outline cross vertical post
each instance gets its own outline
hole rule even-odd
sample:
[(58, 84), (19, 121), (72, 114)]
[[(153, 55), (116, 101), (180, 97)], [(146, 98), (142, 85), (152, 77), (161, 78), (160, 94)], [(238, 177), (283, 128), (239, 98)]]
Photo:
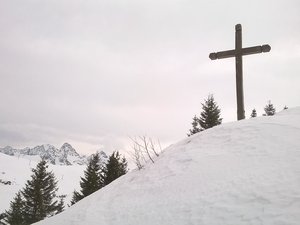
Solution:
[(235, 57), (236, 63), (236, 86), (237, 108), (237, 119), (240, 120), (245, 119), (244, 101), (243, 86), (243, 66), (242, 57), (245, 55), (258, 54), (256, 53), (269, 52), (272, 48), (268, 45), (256, 46), (244, 48), (242, 48), (242, 28), (241, 24), (237, 24), (235, 27), (235, 49), (231, 50), (224, 51), (218, 52), (214, 52), (209, 54), (209, 58), (212, 60), (227, 58), (231, 57)]
[(242, 26), (238, 23), (235, 27), (235, 47), (236, 53), (235, 57), (236, 69), (236, 87), (237, 107), (237, 120), (241, 120), (245, 118), (244, 102), (243, 85), (243, 76), (242, 49)]

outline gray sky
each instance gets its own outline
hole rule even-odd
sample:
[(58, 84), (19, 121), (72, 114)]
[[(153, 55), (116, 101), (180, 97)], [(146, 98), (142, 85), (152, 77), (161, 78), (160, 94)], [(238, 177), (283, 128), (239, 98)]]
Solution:
[(232, 0), (227, 1), (175, 0), (55, 0), (49, 1), (27, 0), (0, 0), (0, 146), (24, 147), (47, 143), (60, 146), (67, 141), (81, 153), (90, 153), (101, 147), (108, 152), (114, 150), (127, 150), (130, 143), (128, 136), (145, 135), (158, 138), (164, 146), (186, 137), (193, 116), (200, 113), (203, 100), (212, 92), (221, 109), (223, 122), (236, 121), (235, 65), (234, 58), (212, 61), (207, 57), (210, 52), (234, 49), (234, 25), (241, 22), (243, 28), (243, 46), (248, 47), (256, 45), (271, 44), (272, 52), (244, 57), (244, 89), (246, 118), (254, 107), (260, 116), (269, 99), (279, 112), (284, 106), (293, 107), (300, 105), (300, 1), (296, 0), (269, 1), (255, 0), (250, 1)]

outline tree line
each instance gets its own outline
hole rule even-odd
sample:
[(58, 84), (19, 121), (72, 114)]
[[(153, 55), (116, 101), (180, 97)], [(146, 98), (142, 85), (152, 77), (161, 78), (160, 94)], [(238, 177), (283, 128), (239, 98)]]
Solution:
[(101, 166), (99, 153), (93, 154), (86, 169), (84, 172), (84, 177), (81, 178), (80, 184), (81, 190), (73, 192), (73, 196), (71, 201), (71, 205), (72, 205), (91, 194), (109, 184), (113, 181), (121, 176), (126, 174), (128, 172), (127, 165), (128, 164), (126, 158), (121, 156), (117, 150), (110, 155), (108, 160), (104, 167)]
[[(202, 107), (202, 110), (199, 117), (196, 114), (193, 118), (191, 123), (192, 127), (187, 135), (190, 136), (192, 135), (213, 127), (218, 125), (222, 123), (221, 112), (220, 108), (219, 107), (215, 101), (213, 95), (209, 95), (207, 99), (205, 99), (204, 103), (201, 103)], [(275, 115), (276, 111), (276, 110), (271, 101), (268, 101), (268, 103), (264, 108), (265, 114), (264, 112), (263, 116), (271, 116)], [(250, 118), (257, 117), (257, 114), (256, 109), (253, 109), (251, 115), (250, 114)], [(285, 105), (284, 110), (288, 109), (287, 105), (286, 107)]]
[[(261, 115), (266, 116), (272, 116), (276, 114), (276, 109), (272, 103), (270, 102), (272, 101), (268, 101), (268, 103), (264, 108), (265, 113)], [(249, 116), (252, 118), (257, 117), (257, 113), (255, 107), (252, 111), (251, 115)], [(286, 106), (282, 109), (285, 110), (289, 108)]]

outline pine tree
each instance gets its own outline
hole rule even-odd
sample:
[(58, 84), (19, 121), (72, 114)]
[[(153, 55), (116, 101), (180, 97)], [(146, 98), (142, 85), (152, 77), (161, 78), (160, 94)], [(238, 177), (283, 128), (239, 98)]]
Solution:
[(190, 136), (199, 132), (203, 130), (199, 127), (199, 120), (196, 115), (195, 115), (191, 124), (192, 124), (192, 129), (189, 130), (190, 133), (186, 135)]
[(21, 192), (18, 192), (11, 203), (10, 204), (10, 209), (4, 213), (5, 216), (4, 221), (11, 225), (25, 225), (30, 223), (26, 223), (25, 219), (24, 218), (24, 201), (22, 197)]
[(266, 117), (267, 116), (271, 116), (275, 115), (276, 111), (276, 110), (270, 100), (267, 105), (266, 105), (264, 109)]
[(99, 153), (95, 153), (97, 154), (93, 155), (88, 166), (86, 171), (84, 172), (85, 176), (84, 178), (81, 178), (81, 182), (80, 185), (82, 189), (81, 192), (84, 197), (85, 197), (100, 189), (102, 187), (102, 183), (100, 175), (100, 171), (101, 167), (100, 168), (99, 162), (100, 158)]
[(56, 214), (58, 214), (64, 211), (65, 206), (64, 205), (64, 199), (66, 196), (67, 195), (63, 195), (59, 196), (60, 200), (57, 206)]
[(214, 99), (213, 95), (209, 95), (207, 99), (204, 104), (202, 102), (202, 110), (203, 110), (200, 115), (199, 122), (201, 128), (206, 129), (213, 127), (222, 123), (222, 118), (220, 118), (220, 113), (221, 111), (214, 100)]
[(84, 172), (84, 176), (85, 177), (81, 178), (80, 184), (81, 190), (80, 192), (75, 191), (73, 192), (73, 196), (71, 202), (72, 206), (74, 204), (83, 198), (93, 193), (103, 187), (103, 183), (101, 177), (101, 166), (99, 165), (100, 159), (99, 153), (97, 152), (96, 154), (92, 155), (86, 170)]
[(71, 202), (71, 206), (72, 205), (84, 198), (84, 196), (80, 194), (80, 193), (75, 190), (74, 189), (73, 194), (70, 204)]
[(29, 224), (39, 221), (45, 218), (53, 215), (57, 213), (58, 207), (58, 203), (56, 199), (56, 193), (58, 189), (57, 186), (57, 182), (54, 176), (53, 172), (47, 172), (48, 165), (46, 165), (46, 161), (42, 160), (42, 161), (38, 163), (36, 168), (32, 169), (33, 173), (30, 180), (27, 181), (25, 188), (21, 192), (24, 198), (24, 220)]
[(256, 109), (253, 109), (251, 114), (251, 118), (257, 117), (257, 114)]
[(103, 169), (103, 174), (102, 174), (104, 185), (107, 185), (116, 179), (123, 175), (127, 173), (127, 162), (124, 156), (121, 159), (121, 156), (118, 151), (116, 151), (112, 153), (112, 154), (109, 158), (107, 163)]

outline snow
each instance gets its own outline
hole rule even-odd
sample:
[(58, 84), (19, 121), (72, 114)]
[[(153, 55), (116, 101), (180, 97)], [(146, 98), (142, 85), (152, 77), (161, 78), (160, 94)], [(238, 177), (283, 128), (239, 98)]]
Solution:
[(153, 164), (149, 163), (143, 170), (136, 170), (129, 173), (116, 180), (109, 185), (87, 197), (60, 214), (36, 223), (40, 225), (51, 225), (55, 224), (66, 225), (94, 225), (98, 224), (113, 225), (181, 225), (185, 224), (214, 225), (299, 225), (300, 215), (300, 107), (281, 112), (272, 117), (260, 117), (221, 125), (189, 137), (165, 149)]
[[(27, 180), (31, 177), (32, 173), (31, 169), (36, 167), (36, 163), (40, 161), (40, 156), (36, 155), (35, 161), (33, 156), (30, 160), (23, 158), (18, 158), (14, 156), (10, 156), (0, 153), (0, 179), (4, 181), (10, 181), (13, 183), (10, 185), (5, 185), (0, 182), (0, 214), (9, 208), (10, 201), (12, 201), (16, 193), (24, 187)], [(68, 205), (72, 197), (72, 193), (75, 189), (80, 191), (80, 177), (83, 176), (83, 172), (87, 166), (74, 165), (70, 166), (55, 165), (49, 164), (49, 170), (54, 172), (55, 176), (58, 181), (58, 195), (67, 195), (65, 201)]]

